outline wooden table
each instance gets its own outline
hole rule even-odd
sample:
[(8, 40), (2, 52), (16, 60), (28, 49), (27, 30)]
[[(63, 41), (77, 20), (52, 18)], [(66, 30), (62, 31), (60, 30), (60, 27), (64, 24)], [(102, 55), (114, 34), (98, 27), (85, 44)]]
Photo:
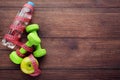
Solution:
[[(0, 44), (0, 80), (55, 80), (120, 80), (120, 0), (30, 0), (32, 1), (36, 4), (35, 7), (35, 11), (33, 17), (32, 23), (36, 23), (40, 25), (39, 36), (41, 37), (42, 41), (42, 46), (47, 49), (47, 55), (41, 59), (38, 59), (40, 63), (40, 67), (43, 73), (39, 76), (34, 78), (22, 73), (18, 65), (13, 64), (9, 59), (9, 55), (12, 50), (9, 49), (5, 47)], [(23, 5), (23, 4), (27, 2), (27, 0), (0, 0), (0, 42), (6, 32), (10, 29), (8, 28), (12, 22), (17, 12)]]

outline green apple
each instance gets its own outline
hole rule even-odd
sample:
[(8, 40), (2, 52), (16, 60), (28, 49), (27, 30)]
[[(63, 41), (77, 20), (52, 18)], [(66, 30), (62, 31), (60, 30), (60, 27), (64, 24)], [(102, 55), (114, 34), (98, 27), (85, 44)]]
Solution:
[[(20, 65), (20, 67), (22, 71), (23, 72), (27, 74), (31, 74), (35, 72), (34, 68), (31, 61), (29, 57), (25, 57), (22, 61)], [(35, 59), (36, 62), (39, 67), (39, 65), (37, 59)]]

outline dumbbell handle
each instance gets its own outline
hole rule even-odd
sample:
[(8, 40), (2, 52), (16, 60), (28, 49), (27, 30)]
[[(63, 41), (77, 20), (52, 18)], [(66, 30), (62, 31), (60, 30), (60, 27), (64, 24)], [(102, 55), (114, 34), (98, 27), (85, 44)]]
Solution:
[[(27, 50), (23, 48), (19, 48), (21, 49), (19, 50), (21, 54), (25, 54), (27, 51)], [(32, 47), (32, 46), (28, 40), (25, 44), (27, 47)]]
[[(31, 46), (40, 44), (41, 41), (36, 31), (31, 31), (33, 32), (29, 33), (28, 37), (27, 35), (28, 41), (24, 44), (28, 47), (33, 47)], [(28, 51), (26, 49), (22, 47), (21, 49), (20, 47), (20, 53), (23, 54), (24, 54)]]

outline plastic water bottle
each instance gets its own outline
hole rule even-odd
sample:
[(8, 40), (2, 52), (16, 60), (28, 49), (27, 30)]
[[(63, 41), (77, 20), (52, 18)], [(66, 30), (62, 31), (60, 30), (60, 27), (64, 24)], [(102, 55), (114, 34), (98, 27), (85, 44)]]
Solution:
[[(16, 45), (20, 46), (19, 39), (20, 39), (23, 32), (25, 28), (25, 26), (27, 26), (32, 18), (32, 16), (34, 4), (33, 2), (30, 2), (26, 3), (23, 7), (17, 14), (11, 26), (10, 25), (10, 29), (7, 34), (7, 39), (5, 34), (4, 38), (2, 39), (2, 43), (5, 47), (6, 46), (11, 49), (14, 49)], [(15, 37), (16, 40), (14, 40)], [(12, 36), (11, 38), (9, 37)]]

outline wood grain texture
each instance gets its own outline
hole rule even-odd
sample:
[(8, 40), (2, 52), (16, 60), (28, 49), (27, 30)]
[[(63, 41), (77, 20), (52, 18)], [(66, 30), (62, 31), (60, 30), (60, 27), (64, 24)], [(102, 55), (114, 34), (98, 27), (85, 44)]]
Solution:
[[(50, 8), (61, 7), (65, 7), (63, 8), (70, 7), (70, 8), (73, 7), (71, 8), (76, 7), (80, 8), (83, 7), (89, 7), (93, 8), (94, 7), (99, 7), (97, 8), (101, 7), (112, 8), (120, 7), (120, 1), (118, 0), (108, 0), (110, 1), (106, 0), (35, 0), (37, 1), (31, 0), (32, 1), (36, 3), (36, 7), (44, 7), (48, 8), (52, 7)], [(0, 6), (3, 7), (21, 7), (21, 5), (22, 5), (26, 2), (28, 1), (26, 0), (21, 0), (21, 2), (20, 2), (16, 0), (11, 0), (7, 1), (1, 0), (0, 3), (1, 5)]]
[[(119, 17), (120, 19), (120, 14), (118, 13), (99, 13), (88, 11), (86, 9), (86, 13), (82, 12), (78, 9), (72, 9), (74, 10), (68, 9), (68, 11), (66, 10), (54, 11), (50, 11), (44, 10), (46, 11), (36, 11), (34, 15), (33, 21), (31, 22), (35, 23), (33, 22), (40, 24), (41, 28), (40, 29), (40, 36), (43, 37), (119, 37), (120, 33), (120, 22)], [(15, 13), (16, 15), (17, 10), (9, 10), (11, 11), (4, 10), (6, 11), (1, 10), (0, 13), (4, 15), (3, 17), (1, 14), (1, 19), (0, 21), (3, 23), (0, 23), (0, 27), (4, 26), (5, 30), (2, 30), (2, 28), (0, 28), (0, 35), (2, 36), (6, 33), (6, 29), (8, 32), (8, 24), (9, 26), (11, 22), (12, 23)], [(6, 12), (11, 14), (5, 14)], [(9, 16), (8, 18), (6, 17)]]
[[(36, 77), (31, 77), (27, 75), (22, 73), (19, 68), (19, 65), (16, 65), (11, 62), (9, 58), (9, 55), (12, 50), (9, 49), (1, 45), (1, 41), (0, 44), (0, 80), (120, 80), (120, 35), (120, 0), (30, 0), (34, 2), (35, 2), (36, 6), (35, 5), (35, 10), (31, 24), (32, 23), (37, 23), (41, 26), (39, 32), (39, 36), (40, 36), (42, 40), (42, 44), (43, 48), (46, 48), (47, 52), (46, 56), (40, 59), (38, 59), (40, 64), (40, 68), (42, 69), (42, 73), (40, 76)], [(0, 42), (3, 37), (8, 31), (9, 30), (9, 26), (12, 22), (17, 12), (27, 0), (1, 0), (0, 3)], [(26, 32), (23, 36), (23, 37), (22, 41), (26, 42)]]
[[(3, 80), (22, 80), (20, 79), (29, 80), (42, 80), (40, 79), (45, 80), (62, 80), (60, 79), (65, 80), (119, 80), (120, 76), (120, 70), (110, 70), (112, 71), (106, 70), (42, 70), (42, 74), (40, 76), (36, 77), (31, 77), (22, 73), (20, 70), (0, 70), (0, 78)], [(7, 72), (9, 75), (6, 75)], [(12, 75), (11, 73), (12, 71)]]
[[(45, 43), (42, 46), (46, 48), (47, 52), (47, 55), (43, 58), (42, 59), (38, 59), (41, 64), (40, 67), (43, 68), (62, 68), (79, 69), (84, 68), (82, 69), (91, 68), (118, 68), (119, 70), (120, 66), (120, 63), (119, 65), (120, 60), (119, 55), (120, 57), (119, 51), (120, 53), (120, 45), (119, 40), (105, 40), (85, 39), (74, 39), (60, 38), (56, 39), (46, 38), (42, 38), (42, 43)], [(6, 68), (12, 69), (10, 68), (14, 69), (15, 64), (12, 64), (8, 57), (11, 51), (12, 50), (5, 50), (5, 47), (2, 47), (0, 51), (1, 55), (0, 62), (1, 60), (1, 63), (0, 68), (3, 69), (8, 69)], [(15, 68), (16, 70), (16, 67)]]

